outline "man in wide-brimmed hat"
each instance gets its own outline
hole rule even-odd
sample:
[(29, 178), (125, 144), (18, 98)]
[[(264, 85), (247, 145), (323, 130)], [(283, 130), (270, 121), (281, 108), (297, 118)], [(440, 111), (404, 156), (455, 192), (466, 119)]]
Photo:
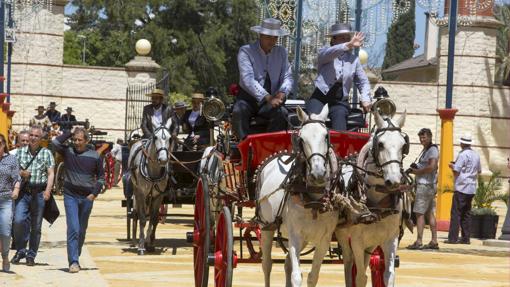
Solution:
[(47, 117), (45, 113), (46, 109), (43, 105), (39, 105), (35, 110), (37, 111), (37, 115), (34, 116), (30, 119), (29, 124), (31, 126), (38, 126), (42, 128), (45, 132), (49, 130), (50, 125), (50, 121), (48, 117)]
[(331, 37), (329, 47), (324, 47), (319, 50), (318, 59), (318, 75), (315, 81), (315, 89), (311, 97), (307, 100), (306, 104), (307, 112), (317, 114), (321, 112), (324, 105), (328, 103), (329, 109), (329, 117), (332, 122), (332, 128), (335, 130), (347, 130), (347, 117), (349, 113), (349, 106), (348, 97), (353, 84), (355, 84), (361, 95), (361, 101), (363, 109), (368, 112), (371, 106), (370, 85), (368, 79), (358, 58), (352, 51), (362, 46), (364, 38), (363, 33), (353, 33), (350, 24), (346, 23), (339, 23), (331, 26), (330, 33), (326, 36)]
[(286, 123), (287, 111), (283, 106), (285, 99), (291, 91), (293, 84), (291, 69), (288, 59), (288, 54), (285, 48), (276, 45), (278, 37), (288, 35), (288, 31), (282, 30), (280, 20), (269, 18), (263, 21), (261, 25), (252, 27), (251, 30), (259, 34), (259, 39), (254, 43), (241, 47), (238, 54), (238, 63), (240, 74), (239, 86), (240, 87), (233, 110), (233, 128), (235, 133), (240, 140), (246, 137), (249, 131), (249, 126), (250, 118), (256, 115), (265, 118), (270, 121), (266, 131), (277, 131), (286, 129)]
[(57, 106), (56, 102), (50, 102), (48, 109), (46, 112), (46, 114), (51, 122), (53, 123), (57, 123), (60, 120), (61, 114), (60, 112), (56, 110), (56, 106)]
[[(173, 114), (171, 107), (170, 107), (163, 103), (164, 95), (164, 91), (156, 88), (150, 93), (145, 95), (151, 98), (152, 103), (143, 107), (143, 112), (141, 126), (143, 133), (143, 138), (149, 138), (152, 134), (155, 128), (166, 123), (168, 119), (172, 118)], [(176, 119), (173, 119), (172, 123), (171, 132), (172, 132), (176, 125)], [(153, 126), (154, 123), (158, 126)]]
[(188, 136), (185, 141), (185, 149), (195, 148), (200, 149), (204, 147), (209, 144), (209, 125), (206, 119), (201, 112), (202, 106), (204, 99), (204, 95), (201, 93), (194, 93), (192, 96), (192, 109), (186, 111), (182, 119), (183, 131), (188, 133)]
[[(470, 244), (471, 209), (472, 200), (476, 192), (478, 176), (481, 172), (480, 156), (470, 147), (473, 143), (472, 137), (469, 133), (462, 136), (459, 141), (460, 142), (461, 150), (455, 161), (448, 165), (453, 171), (455, 180), (454, 185), (454, 192), (451, 209), (451, 214), (448, 238), (444, 243), (451, 244)], [(459, 226), (461, 230), (461, 239), (458, 238), (459, 232)]]
[(77, 121), (75, 115), (72, 114), (73, 110), (72, 107), (68, 107), (65, 109), (66, 113), (67, 114), (62, 115), (60, 120), (64, 122), (75, 122)]

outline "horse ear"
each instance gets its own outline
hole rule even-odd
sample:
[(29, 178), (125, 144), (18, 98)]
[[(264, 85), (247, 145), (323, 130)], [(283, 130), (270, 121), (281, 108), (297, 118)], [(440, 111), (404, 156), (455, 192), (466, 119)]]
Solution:
[(320, 120), (326, 121), (328, 117), (329, 112), (329, 108), (327, 104), (325, 105), (324, 105), (322, 110), (318, 116)]
[(166, 121), (165, 128), (169, 130), (170, 130), (170, 128), (172, 124), (172, 118), (168, 118), (167, 123)]
[(300, 106), (297, 106), (297, 112), (298, 118), (302, 123), (306, 121), (307, 119), (308, 121), (308, 115), (304, 112)]
[(377, 110), (374, 113), (374, 117), (376, 124), (378, 128), (383, 128), (384, 126), (384, 121), (383, 119)]
[(399, 127), (402, 128), (404, 126), (406, 115), (406, 110), (404, 110), (404, 112), (401, 117), (396, 121), (398, 122), (396, 122)]

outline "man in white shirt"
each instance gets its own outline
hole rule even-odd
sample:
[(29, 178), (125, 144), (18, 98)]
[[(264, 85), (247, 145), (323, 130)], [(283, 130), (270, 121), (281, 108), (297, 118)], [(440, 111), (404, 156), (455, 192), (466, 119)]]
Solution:
[[(448, 238), (444, 243), (451, 244), (470, 244), (471, 208), (472, 200), (476, 192), (478, 175), (481, 173), (481, 166), (479, 154), (470, 148), (473, 142), (470, 134), (466, 134), (460, 138), (460, 144), (462, 149), (458, 155), (456, 161), (449, 164), (449, 166), (453, 171), (455, 177), (453, 203), (452, 201), (450, 224)], [(461, 230), (461, 239), (458, 238), (459, 232), (459, 226)]]
[(288, 35), (288, 31), (282, 30), (280, 20), (269, 18), (264, 20), (261, 25), (252, 27), (251, 30), (259, 34), (259, 40), (251, 44), (246, 45), (240, 48), (238, 55), (238, 63), (240, 75), (239, 88), (239, 93), (236, 98), (232, 113), (233, 129), (237, 137), (241, 140), (248, 136), (250, 118), (256, 115), (269, 121), (267, 132), (285, 130), (287, 126), (286, 118), (288, 113), (284, 106), (285, 99), (291, 91), (293, 84), (292, 74), (287, 52), (284, 47), (275, 45), (279, 37)]
[(113, 157), (115, 161), (114, 174), (114, 187), (117, 187), (118, 185), (119, 176), (120, 170), (122, 163), (122, 148), (123, 140), (119, 138), (113, 146), (113, 147), (110, 153)]

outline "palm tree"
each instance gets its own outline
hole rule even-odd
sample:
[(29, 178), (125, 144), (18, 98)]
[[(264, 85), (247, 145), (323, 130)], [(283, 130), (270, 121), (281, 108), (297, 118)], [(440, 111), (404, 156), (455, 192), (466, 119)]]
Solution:
[(506, 4), (507, 5), (495, 6), (495, 11), (494, 16), (503, 23), (504, 23), (503, 27), (498, 29), (498, 36), (496, 53), (498, 58), (497, 62), (496, 73), (496, 81), (502, 84), (510, 85), (510, 19), (510, 5)]

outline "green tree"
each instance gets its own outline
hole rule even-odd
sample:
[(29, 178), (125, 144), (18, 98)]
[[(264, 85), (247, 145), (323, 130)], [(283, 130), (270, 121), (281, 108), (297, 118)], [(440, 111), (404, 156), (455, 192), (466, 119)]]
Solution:
[[(411, 0), (411, 6), (408, 12), (400, 16), (398, 20), (391, 25), (387, 37), (386, 52), (382, 68), (383, 70), (394, 65), (399, 63), (412, 57), (414, 53), (415, 25), (415, 0)], [(403, 1), (397, 0), (397, 5), (402, 4)]]
[(72, 31), (64, 31), (64, 51), (63, 60), (64, 64), (72, 64), (77, 65), (82, 64), (82, 46), (81, 46), (76, 32), (71, 30)]
[[(73, 0), (72, 4), (79, 8), (70, 17), (69, 23), (71, 31), (87, 37), (86, 59), (88, 65), (109, 66), (122, 66), (135, 56), (134, 46), (137, 39), (147, 38), (152, 44), (151, 57), (170, 72), (170, 87), (172, 91), (188, 95), (195, 91), (203, 91), (210, 86), (214, 86), (224, 93), (229, 84), (238, 81), (237, 52), (240, 46), (248, 43), (257, 36), (248, 29), (257, 22), (257, 0), (218, 0), (214, 2), (202, 0), (105, 1)], [(76, 54), (76, 34), (70, 34), (75, 36), (66, 38), (65, 48), (70, 50), (69, 62), (74, 59), (71, 55)]]

